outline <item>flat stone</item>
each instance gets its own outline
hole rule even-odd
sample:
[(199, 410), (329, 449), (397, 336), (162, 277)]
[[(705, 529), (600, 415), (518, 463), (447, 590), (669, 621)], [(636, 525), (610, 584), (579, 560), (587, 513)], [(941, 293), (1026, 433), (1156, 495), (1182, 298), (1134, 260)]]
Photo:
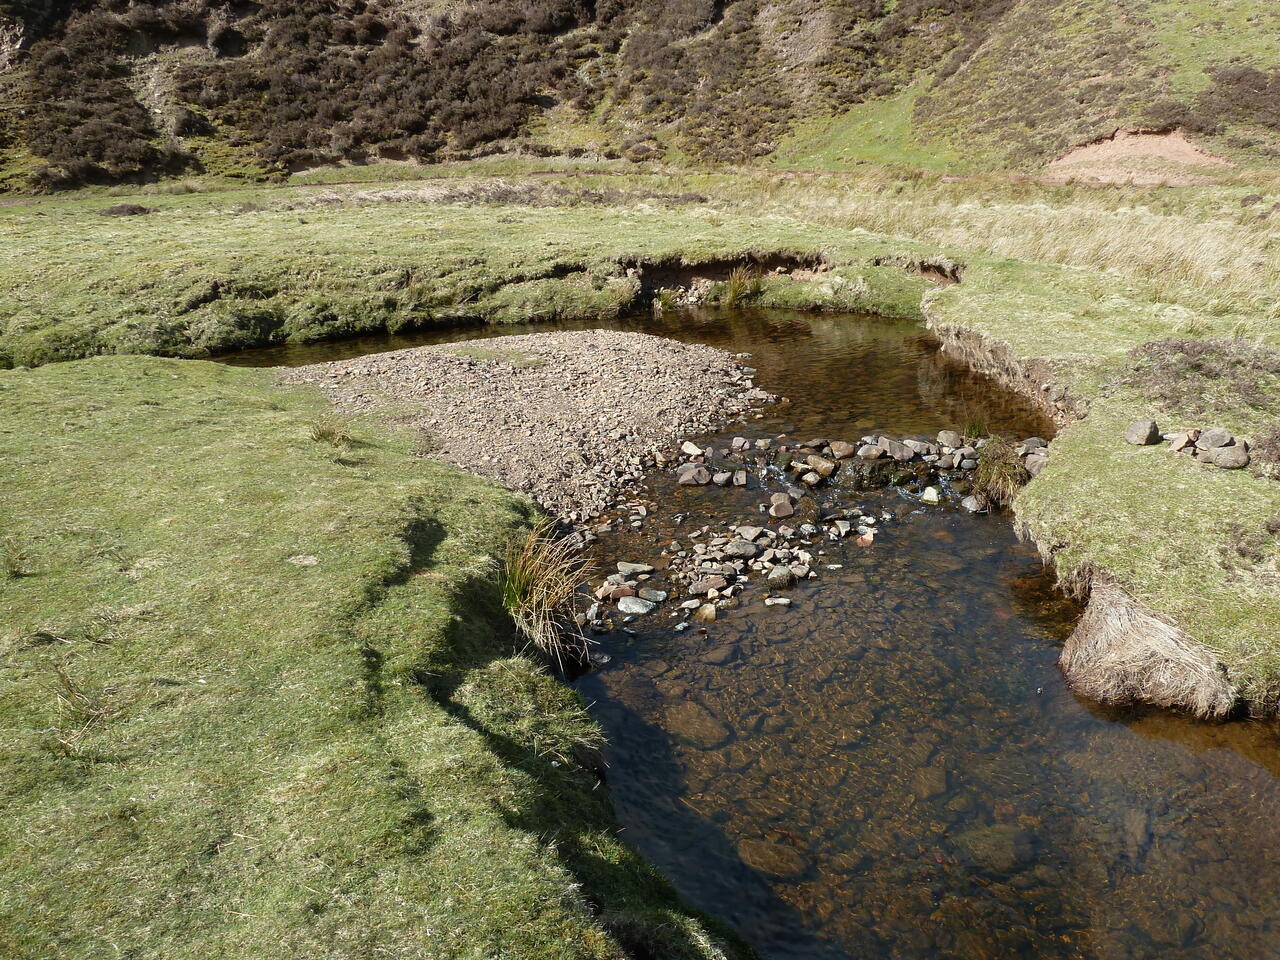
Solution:
[(761, 549), (754, 543), (746, 539), (736, 539), (724, 546), (723, 551), (724, 555), (730, 557), (740, 559), (751, 559), (757, 556)]
[(1047, 448), (1049, 444), (1045, 439), (1038, 437), (1032, 437), (1025, 440), (1022, 445), (1023, 446), (1028, 449), (1040, 449)]
[(941, 495), (936, 487), (930, 486), (925, 488), (921, 496), (922, 502), (933, 504), (938, 504), (941, 500)]
[(618, 562), (616, 565), (617, 569), (620, 574), (631, 576), (643, 574), (648, 574), (654, 572), (654, 567), (648, 564), (628, 562)]
[(1250, 461), (1250, 455), (1245, 445), (1241, 443), (1236, 443), (1231, 445), (1216, 448), (1211, 451), (1211, 461), (1215, 466), (1225, 469), (1240, 469), (1246, 467)]
[(791, 500), (791, 496), (789, 494), (780, 492), (781, 493), (775, 493), (771, 495), (770, 500), (771, 504), (785, 503), (790, 504)]
[(847, 459), (855, 455), (856, 449), (852, 444), (842, 441), (832, 441), (829, 445), (831, 456), (838, 460)]
[(1197, 429), (1192, 429), (1174, 434), (1171, 438), (1171, 450), (1174, 452), (1181, 452), (1185, 450), (1193, 450), (1201, 432)]
[(993, 826), (973, 829), (960, 834), (956, 838), (957, 845), (965, 856), (981, 868), (997, 873), (1011, 873), (1028, 864), (1034, 859), (1034, 838), (1028, 833), (1011, 824), (1002, 824)]
[(764, 606), (769, 607), (789, 607), (792, 601), (788, 598), (780, 597), (769, 597), (764, 599)]
[(801, 478), (801, 482), (810, 487), (818, 487), (822, 482), (822, 477), (816, 472), (811, 471), (804, 474)]
[(678, 474), (677, 481), (679, 485), (702, 486), (709, 484), (712, 478), (710, 473), (706, 468), (699, 465), (687, 465), (686, 468), (682, 468)]
[(702, 456), (705, 452), (699, 447), (690, 441), (684, 441), (681, 446), (681, 452), (689, 456)]
[(924, 441), (910, 439), (902, 441), (903, 445), (921, 455), (935, 455), (939, 452), (937, 445)]
[(885, 451), (877, 445), (865, 444), (859, 448), (856, 455), (859, 459), (868, 460), (875, 460), (880, 458), (885, 455)]
[(726, 743), (730, 737), (730, 729), (714, 716), (703, 706), (691, 700), (682, 700), (671, 704), (666, 709), (667, 729), (670, 734), (693, 745), (706, 749), (713, 749)]
[(792, 879), (802, 875), (809, 869), (805, 859), (795, 850), (788, 846), (759, 839), (746, 839), (739, 842), (737, 849), (741, 860), (754, 870), (772, 877), (783, 879)]
[(1150, 445), (1158, 443), (1162, 440), (1162, 435), (1155, 420), (1142, 420), (1134, 423), (1125, 431), (1124, 440), (1133, 445)]
[(789, 499), (781, 502), (775, 502), (768, 511), (770, 516), (776, 519), (780, 519), (789, 517), (793, 515), (795, 511)]
[(723, 575), (713, 575), (699, 580), (692, 584), (689, 589), (689, 593), (693, 595), (704, 595), (713, 590), (722, 590), (728, 586), (728, 581)]
[(1201, 432), (1196, 442), (1196, 446), (1202, 450), (1210, 450), (1227, 446), (1233, 443), (1234, 439), (1233, 435), (1225, 429), (1220, 427), (1213, 427)]
[(702, 654), (700, 659), (705, 663), (713, 665), (725, 665), (737, 659), (738, 653), (737, 649), (731, 645), (725, 644), (713, 648)]
[(755, 541), (763, 534), (764, 528), (756, 526), (739, 526), (734, 531), (739, 538), (749, 541)]
[(704, 622), (714, 622), (717, 617), (717, 608), (715, 604), (711, 603), (706, 603), (699, 607), (693, 614), (694, 619)]
[(945, 768), (937, 765), (932, 765), (918, 769), (913, 779), (913, 792), (918, 799), (927, 800), (946, 792), (948, 785), (947, 772)]
[(656, 603), (633, 596), (628, 596), (618, 599), (618, 608), (621, 613), (631, 615), (646, 615), (653, 612), (656, 608)]
[(645, 587), (638, 590), (637, 596), (642, 599), (654, 603), (660, 603), (668, 600), (668, 592)]

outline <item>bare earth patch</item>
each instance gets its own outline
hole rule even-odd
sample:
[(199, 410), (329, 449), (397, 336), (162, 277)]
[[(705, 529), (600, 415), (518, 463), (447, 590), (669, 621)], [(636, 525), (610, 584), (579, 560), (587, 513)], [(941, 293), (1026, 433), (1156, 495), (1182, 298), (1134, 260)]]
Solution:
[(1069, 180), (1107, 184), (1130, 184), (1138, 186), (1169, 185), (1173, 186), (1194, 185), (1213, 181), (1207, 170), (1231, 166), (1229, 161), (1204, 151), (1189, 140), (1182, 131), (1150, 132), (1135, 130), (1119, 130), (1111, 137), (1076, 147), (1047, 165), (1048, 174), (1044, 179), (1051, 183), (1063, 183)]
[(423, 433), (430, 454), (527, 494), (557, 516), (571, 522), (585, 522), (603, 510), (680, 438), (696, 435), (742, 417), (754, 405), (774, 398), (754, 386), (750, 372), (731, 354), (703, 345), (689, 345), (645, 334), (611, 331), (579, 331), (542, 333), (411, 349), (298, 368), (282, 372), (284, 382), (321, 386), (341, 409), (357, 412), (395, 405), (411, 409), (405, 420)]

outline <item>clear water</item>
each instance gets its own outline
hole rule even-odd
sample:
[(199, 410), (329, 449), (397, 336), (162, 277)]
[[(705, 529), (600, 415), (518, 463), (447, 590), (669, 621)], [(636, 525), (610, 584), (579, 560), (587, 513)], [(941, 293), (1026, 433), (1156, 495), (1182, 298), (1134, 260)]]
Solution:
[[(626, 838), (658, 865), (692, 903), (727, 920), (767, 958), (1266, 958), (1280, 956), (1280, 732), (1270, 723), (1205, 724), (1160, 711), (1104, 709), (1071, 695), (1054, 664), (1080, 610), (1054, 591), (1033, 549), (1014, 540), (1007, 518), (969, 515), (950, 506), (925, 507), (893, 491), (870, 496), (826, 493), (830, 503), (873, 505), (895, 516), (873, 547), (823, 543), (822, 576), (791, 591), (793, 607), (764, 609), (758, 583), (714, 623), (679, 634), (666, 610), (600, 639), (612, 662), (576, 682), (609, 737), (609, 785)], [(751, 353), (759, 384), (791, 400), (723, 434), (854, 440), (868, 430), (929, 434), (981, 416), (993, 431), (1049, 437), (1051, 429), (1026, 402), (944, 359), (919, 327), (863, 318), (741, 314), (686, 316), (616, 325)], [(703, 525), (757, 521), (766, 490), (682, 489), (656, 473), (642, 497), (651, 511), (638, 532), (625, 523), (598, 543), (599, 559), (664, 563), (662, 547)], [(433, 342), (538, 329), (477, 330), (254, 352), (237, 362), (299, 363)]]

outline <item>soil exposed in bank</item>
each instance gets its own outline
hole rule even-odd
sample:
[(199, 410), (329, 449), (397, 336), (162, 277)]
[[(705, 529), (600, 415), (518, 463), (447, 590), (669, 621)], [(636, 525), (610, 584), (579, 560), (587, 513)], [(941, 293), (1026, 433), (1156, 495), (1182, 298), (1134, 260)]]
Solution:
[(752, 406), (773, 398), (753, 385), (750, 368), (725, 351), (633, 332), (586, 330), (508, 336), (497, 342), (428, 346), (291, 369), (284, 376), (285, 382), (321, 386), (341, 409), (358, 412), (404, 403), (403, 421), (422, 431), (430, 454), (527, 494), (564, 521), (579, 522), (598, 514), (683, 436), (700, 433), (747, 415)]

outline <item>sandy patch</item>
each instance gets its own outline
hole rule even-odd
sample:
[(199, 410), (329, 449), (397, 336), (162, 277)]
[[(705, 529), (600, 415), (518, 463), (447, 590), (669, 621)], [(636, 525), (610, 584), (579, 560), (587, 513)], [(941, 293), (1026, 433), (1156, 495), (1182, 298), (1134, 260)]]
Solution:
[(1209, 169), (1230, 167), (1229, 161), (1205, 151), (1189, 140), (1181, 130), (1155, 132), (1120, 130), (1111, 137), (1076, 147), (1047, 165), (1046, 182), (1061, 183), (1071, 180), (1088, 183), (1129, 184), (1140, 186), (1173, 185), (1191, 185), (1213, 181)]

